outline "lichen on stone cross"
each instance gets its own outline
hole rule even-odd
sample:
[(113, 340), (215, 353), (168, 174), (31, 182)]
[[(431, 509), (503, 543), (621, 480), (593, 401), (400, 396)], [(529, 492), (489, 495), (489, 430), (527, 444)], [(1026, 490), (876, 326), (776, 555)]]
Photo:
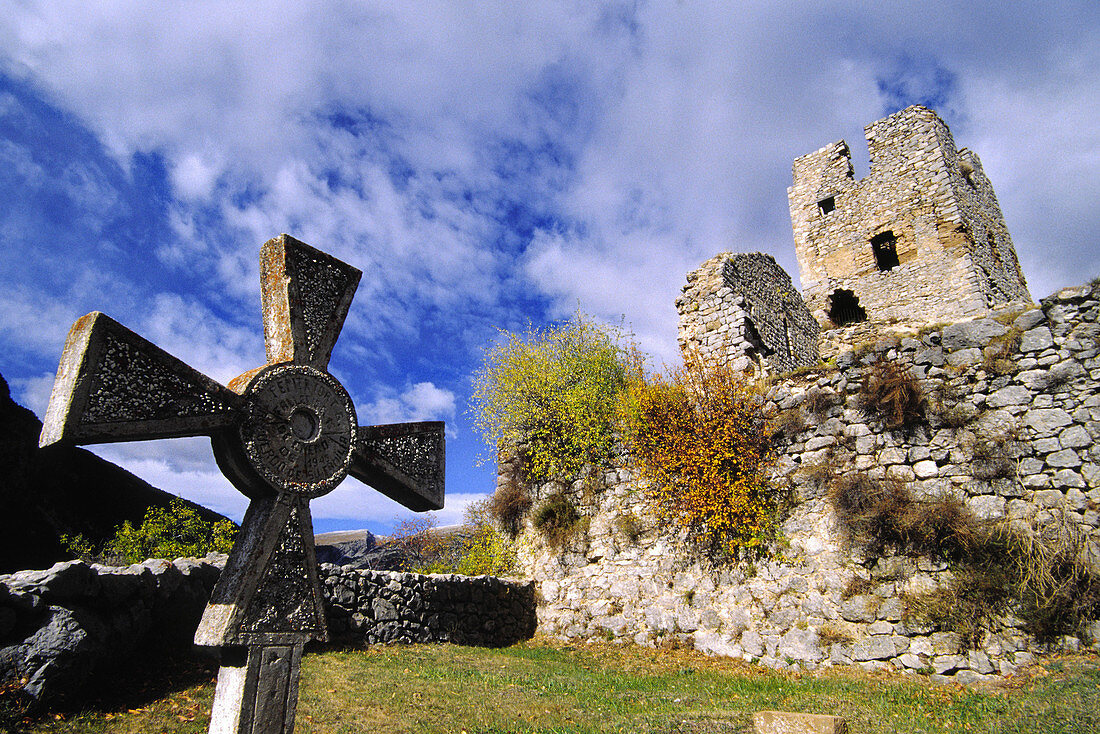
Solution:
[(415, 511), (442, 508), (444, 489), (444, 427), (442, 421), (359, 427), (351, 397), (326, 369), (362, 273), (358, 270), (285, 234), (266, 242), (260, 251), (262, 307), (267, 364), (242, 374), (224, 387), (98, 311), (77, 319), (67, 338), (40, 438), (41, 447), (56, 443), (85, 444), (202, 435), (210, 436), (217, 464), (234, 486), (251, 499), (240, 532), (195, 635), (196, 645), (220, 648), (222, 659), (209, 731), (221, 734), (289, 734), (293, 731), (300, 659), (305, 642), (328, 638), (316, 563), (309, 500), (327, 494), (350, 474)]

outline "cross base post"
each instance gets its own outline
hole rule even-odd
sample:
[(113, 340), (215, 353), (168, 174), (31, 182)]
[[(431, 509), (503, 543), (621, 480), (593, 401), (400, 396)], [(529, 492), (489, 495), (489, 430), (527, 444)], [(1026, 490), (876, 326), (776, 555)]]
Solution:
[(237, 646), (222, 649), (223, 660), (218, 675), (208, 734), (291, 734), (294, 728), (302, 652), (304, 643)]

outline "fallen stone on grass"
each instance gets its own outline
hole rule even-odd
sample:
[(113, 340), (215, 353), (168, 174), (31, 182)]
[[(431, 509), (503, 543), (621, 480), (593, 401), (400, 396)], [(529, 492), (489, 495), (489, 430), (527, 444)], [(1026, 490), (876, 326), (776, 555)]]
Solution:
[(845, 718), (831, 715), (772, 711), (762, 711), (753, 713), (754, 734), (848, 734), (848, 729)]

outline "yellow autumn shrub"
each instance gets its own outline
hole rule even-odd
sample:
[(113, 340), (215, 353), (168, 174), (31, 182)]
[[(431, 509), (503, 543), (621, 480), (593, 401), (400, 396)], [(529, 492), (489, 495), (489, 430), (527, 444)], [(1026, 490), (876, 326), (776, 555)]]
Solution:
[(618, 397), (627, 383), (629, 375), (641, 366), (637, 351), (616, 331), (577, 314), (564, 324), (544, 329), (531, 328), (523, 333), (503, 333), (503, 339), (487, 351), (482, 367), (475, 375), (472, 408), (476, 425), (494, 450), (502, 445), (521, 446), (525, 473), (530, 480), (575, 475), (587, 464), (602, 465), (610, 459), (615, 445), (614, 424)]
[(704, 365), (697, 359), (688, 359), (686, 365), (667, 376), (636, 377), (622, 398), (621, 412), (627, 444), (639, 475), (649, 481), (651, 496), (660, 515), (683, 528), (698, 550), (715, 560), (727, 560), (758, 546), (774, 534), (779, 506), (777, 493), (768, 488), (766, 478), (775, 459), (755, 387), (746, 378), (723, 365)]

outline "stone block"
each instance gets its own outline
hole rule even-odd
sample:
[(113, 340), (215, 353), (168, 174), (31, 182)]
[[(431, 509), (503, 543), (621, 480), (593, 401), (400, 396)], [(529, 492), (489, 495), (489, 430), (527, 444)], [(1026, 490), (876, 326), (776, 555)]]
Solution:
[(981, 363), (983, 360), (983, 355), (981, 349), (977, 348), (968, 348), (952, 352), (947, 356), (947, 361), (950, 366), (958, 368), (965, 367)]
[(818, 662), (824, 659), (825, 654), (817, 644), (817, 635), (812, 631), (795, 628), (787, 632), (780, 640), (777, 650), (777, 656), (797, 661)]
[(1024, 332), (1022, 336), (1019, 349), (1022, 353), (1041, 351), (1054, 345), (1052, 334), (1049, 328), (1042, 326)]
[(1082, 461), (1079, 455), (1071, 449), (1064, 449), (1051, 454), (1046, 457), (1046, 462), (1048, 466), (1059, 468), (1073, 468), (1081, 465)]
[(1032, 395), (1030, 390), (1023, 386), (1019, 385), (1010, 385), (995, 392), (989, 396), (986, 403), (989, 408), (997, 408), (1016, 405), (1024, 405), (1029, 404), (1032, 400)]
[(1006, 503), (1004, 498), (996, 495), (984, 495), (968, 498), (966, 504), (971, 511), (978, 519), (983, 520), (999, 519), (1005, 516)]
[(877, 618), (877, 612), (882, 600), (878, 596), (864, 594), (854, 596), (842, 602), (839, 610), (841, 615), (845, 620), (853, 622), (874, 622)]
[(917, 461), (913, 466), (913, 470), (916, 477), (920, 479), (926, 479), (938, 476), (939, 470), (937, 463), (929, 458), (921, 461)]
[(760, 711), (753, 714), (754, 734), (847, 734), (848, 730), (846, 720), (841, 717), (831, 715), (798, 713), (771, 711)]
[(945, 655), (954, 654), (958, 652), (960, 648), (960, 639), (957, 633), (949, 632), (942, 632), (931, 635), (932, 652), (936, 655)]
[(852, 658), (857, 661), (886, 660), (897, 656), (897, 648), (895, 642), (891, 637), (883, 636), (874, 636), (852, 643)]
[(1031, 309), (1021, 314), (1013, 323), (1013, 327), (1023, 332), (1030, 331), (1046, 320), (1045, 315), (1041, 309)]
[(989, 341), (1006, 333), (1007, 329), (993, 319), (985, 318), (971, 321), (950, 324), (943, 329), (941, 342), (944, 349), (951, 351), (985, 346)]
[(1048, 409), (1033, 409), (1024, 414), (1024, 421), (1027, 426), (1032, 429), (1037, 437), (1051, 436), (1060, 429), (1072, 424), (1073, 420), (1069, 413), (1060, 408), (1050, 408)]
[(1092, 440), (1088, 432), (1083, 425), (1073, 425), (1061, 432), (1058, 437), (1060, 445), (1064, 448), (1083, 448), (1092, 445)]

